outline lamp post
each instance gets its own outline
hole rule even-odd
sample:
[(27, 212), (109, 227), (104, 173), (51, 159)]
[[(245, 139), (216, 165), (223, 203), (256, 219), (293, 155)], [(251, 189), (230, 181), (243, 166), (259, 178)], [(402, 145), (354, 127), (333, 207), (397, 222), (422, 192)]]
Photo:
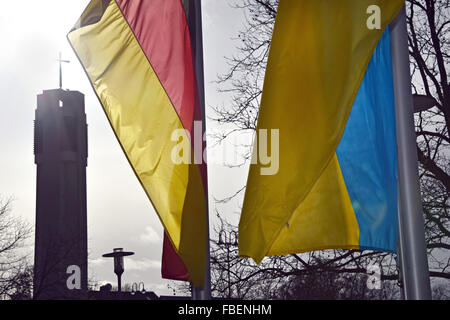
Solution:
[(123, 274), (124, 270), (124, 256), (129, 256), (134, 255), (134, 252), (129, 252), (123, 251), (123, 248), (115, 248), (114, 247), (113, 252), (109, 253), (103, 255), (103, 257), (113, 257), (114, 259), (114, 272), (117, 276), (118, 280), (118, 292), (121, 292), (121, 275)]
[(232, 293), (230, 269), (231, 268), (230, 257), (231, 246), (236, 247), (238, 246), (238, 235), (236, 231), (231, 231), (228, 235), (225, 230), (224, 232), (223, 230), (219, 233), (219, 237), (218, 246), (223, 245), (226, 247), (227, 253), (227, 267), (228, 273), (227, 271), (228, 285), (228, 298), (231, 298)]
[(146, 292), (144, 282), (139, 282), (139, 284), (135, 282), (135, 283), (132, 284), (132, 289), (131, 294), (134, 295), (137, 293), (145, 294)]

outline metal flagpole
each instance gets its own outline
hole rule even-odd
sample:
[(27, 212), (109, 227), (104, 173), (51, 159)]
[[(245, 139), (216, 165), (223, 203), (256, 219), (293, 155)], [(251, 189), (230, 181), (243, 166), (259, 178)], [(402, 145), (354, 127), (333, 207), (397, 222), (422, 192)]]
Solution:
[[(203, 135), (206, 130), (205, 98), (204, 87), (204, 75), (203, 52), (202, 31), (201, 0), (182, 0), (185, 10), (188, 22), (190, 32), (193, 51), (194, 56), (195, 72), (197, 80), (202, 113)], [(206, 180), (206, 216), (207, 238), (206, 245), (205, 278), (203, 287), (192, 287), (192, 298), (195, 300), (211, 300), (211, 286), (210, 263), (210, 249), (209, 218), (208, 183)]]
[[(398, 273), (398, 282), (400, 289), (400, 300), (405, 300), (405, 293), (403, 275), (404, 266), (403, 263), (401, 247), (399, 245), (397, 251), (397, 260), (396, 258)], [(401, 236), (399, 233), (399, 244), (400, 244), (400, 240)], [(400, 206), (399, 209), (400, 210), (401, 210)], [(400, 229), (399, 227), (399, 231), (401, 231)]]
[(413, 102), (411, 90), (411, 81), (407, 37), (406, 14), (404, 6), (390, 26), (391, 45), (395, 99), (398, 163), (399, 191), (399, 206), (400, 250), (405, 298), (409, 300), (431, 299), (431, 294), (427, 256), (424, 231), (424, 223), (419, 185), (418, 170), (418, 161), (416, 145), (416, 137), (414, 128), (413, 107)]

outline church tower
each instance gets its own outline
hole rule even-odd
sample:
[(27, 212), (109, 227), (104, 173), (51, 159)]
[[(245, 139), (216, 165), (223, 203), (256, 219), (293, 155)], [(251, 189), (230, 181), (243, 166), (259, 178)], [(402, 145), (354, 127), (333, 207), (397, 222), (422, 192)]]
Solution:
[(77, 91), (65, 90), (61, 89), (47, 90), (37, 96), (37, 108), (35, 112), (34, 152), (37, 169), (36, 218), (35, 238), (34, 299), (87, 299), (87, 216), (86, 193), (87, 141), (87, 128), (84, 99), (84, 95)]

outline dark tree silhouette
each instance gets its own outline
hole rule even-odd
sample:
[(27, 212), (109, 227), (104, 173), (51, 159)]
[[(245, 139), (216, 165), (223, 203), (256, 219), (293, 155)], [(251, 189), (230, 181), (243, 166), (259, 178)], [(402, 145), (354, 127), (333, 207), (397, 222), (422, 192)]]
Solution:
[[(392, 254), (382, 254), (370, 251), (348, 250), (335, 250), (317, 251), (308, 253), (266, 257), (258, 266), (251, 259), (238, 257), (237, 238), (237, 228), (218, 215), (219, 223), (215, 228), (211, 249), (211, 260), (212, 290), (213, 296), (223, 298), (258, 299), (352, 299), (360, 298), (370, 299), (392, 298), (400, 296), (397, 280), (396, 262)], [(368, 290), (367, 285), (369, 275), (368, 268), (372, 266), (380, 266), (380, 280), (385, 282), (380, 290)]]
[(449, 84), (450, 58), (450, 1), (446, 0), (424, 1), (409, 0), (407, 4), (407, 21), (408, 25), (410, 57), (413, 80), (412, 85), (413, 93), (432, 97), (436, 102), (436, 107), (429, 110), (417, 113), (415, 119), (416, 124), (417, 148), (419, 162), (423, 209), (424, 209), (427, 244), (429, 255), (430, 268), (433, 276), (450, 279), (450, 222), (449, 218), (450, 200), (450, 138), (449, 134), (450, 122), (450, 88)]
[(26, 250), (26, 241), (32, 234), (32, 227), (19, 217), (13, 215), (11, 211), (12, 207), (12, 199), (4, 199), (0, 197), (0, 299), (27, 299), (31, 298), (32, 270), (28, 263), (28, 253)]

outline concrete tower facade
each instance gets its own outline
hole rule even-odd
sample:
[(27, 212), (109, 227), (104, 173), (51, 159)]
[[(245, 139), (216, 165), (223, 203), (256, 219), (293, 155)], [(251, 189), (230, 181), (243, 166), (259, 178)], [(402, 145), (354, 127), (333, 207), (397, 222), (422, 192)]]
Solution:
[(81, 92), (56, 89), (45, 91), (37, 97), (37, 108), (35, 112), (34, 153), (37, 168), (36, 219), (35, 240), (34, 295), (35, 299), (82, 299), (87, 297), (87, 216), (86, 193), (87, 141), (87, 129), (84, 96)]

